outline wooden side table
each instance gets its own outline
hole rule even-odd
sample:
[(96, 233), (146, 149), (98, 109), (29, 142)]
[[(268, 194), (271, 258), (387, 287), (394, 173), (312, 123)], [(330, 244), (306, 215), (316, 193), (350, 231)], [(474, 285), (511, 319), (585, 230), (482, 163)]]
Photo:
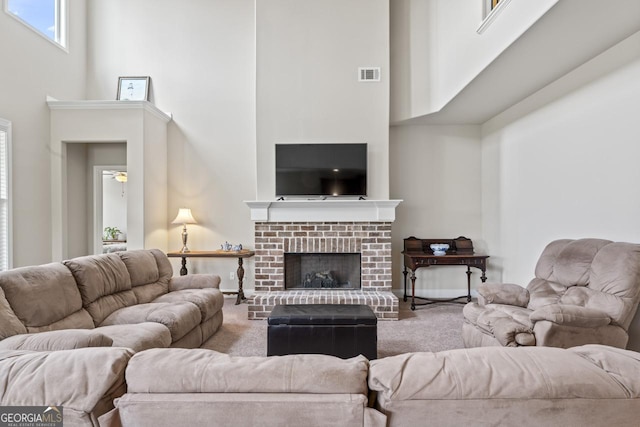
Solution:
[(186, 258), (238, 258), (238, 263), (237, 275), (238, 279), (238, 291), (225, 291), (224, 294), (237, 294), (236, 305), (240, 304), (242, 300), (246, 300), (243, 290), (243, 280), (244, 276), (243, 259), (252, 257), (256, 254), (254, 251), (244, 249), (240, 251), (225, 251), (221, 250), (209, 251), (193, 251), (185, 252), (175, 251), (166, 253), (168, 257), (178, 257), (182, 259), (181, 264), (180, 275), (183, 276), (188, 273), (186, 266)]
[[(487, 255), (478, 255), (474, 254), (472, 241), (463, 236), (453, 239), (422, 239), (412, 236), (404, 240), (404, 248), (402, 252), (404, 259), (404, 293), (403, 300), (407, 302), (407, 282), (408, 268), (411, 272), (411, 309), (415, 310), (415, 306), (443, 302), (457, 302), (466, 303), (471, 301), (471, 266), (481, 271), (481, 280), (483, 284), (486, 280)], [(467, 266), (467, 295), (451, 298), (431, 298), (415, 296), (416, 269), (420, 268), (440, 265), (450, 266), (458, 265)], [(449, 247), (444, 255), (435, 255), (429, 245), (446, 243)], [(422, 304), (416, 303), (416, 299), (425, 300)], [(456, 300), (466, 298), (466, 302)]]
[[(403, 271), (404, 279), (404, 301), (408, 300), (406, 292), (408, 268), (411, 272), (411, 310), (415, 310), (415, 306), (441, 302), (460, 302), (458, 300), (462, 298), (466, 299), (465, 303), (471, 301), (471, 267), (478, 268), (481, 272), (481, 280), (484, 284), (486, 280), (486, 259), (490, 257), (487, 255), (476, 255), (472, 254), (466, 255), (445, 255), (439, 256), (431, 254), (403, 251), (404, 261), (404, 267)], [(459, 265), (467, 266), (467, 295), (445, 299), (421, 297), (415, 295), (415, 285), (416, 277), (415, 273), (418, 268), (433, 266), (441, 266), (446, 266)], [(419, 304), (415, 302), (416, 298), (427, 302)]]

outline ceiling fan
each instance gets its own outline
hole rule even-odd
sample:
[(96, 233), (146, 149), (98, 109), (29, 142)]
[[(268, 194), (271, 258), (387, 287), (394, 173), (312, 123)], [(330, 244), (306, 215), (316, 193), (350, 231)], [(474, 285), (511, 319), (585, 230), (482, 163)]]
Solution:
[(128, 179), (128, 177), (127, 172), (123, 171), (112, 170), (103, 171), (105, 176), (111, 175), (111, 178), (121, 183), (126, 183)]

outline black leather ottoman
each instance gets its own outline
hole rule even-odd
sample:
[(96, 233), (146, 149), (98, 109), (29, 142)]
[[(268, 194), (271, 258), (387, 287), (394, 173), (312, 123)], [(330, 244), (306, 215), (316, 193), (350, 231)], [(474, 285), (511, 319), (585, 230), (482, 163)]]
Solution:
[(295, 304), (293, 305), (276, 305), (268, 318), (268, 344), (267, 355), (308, 354), (322, 354), (331, 355), (343, 358), (349, 358), (361, 354), (370, 360), (377, 359), (377, 319), (373, 311), (369, 306), (352, 304), (347, 305), (339, 304)]

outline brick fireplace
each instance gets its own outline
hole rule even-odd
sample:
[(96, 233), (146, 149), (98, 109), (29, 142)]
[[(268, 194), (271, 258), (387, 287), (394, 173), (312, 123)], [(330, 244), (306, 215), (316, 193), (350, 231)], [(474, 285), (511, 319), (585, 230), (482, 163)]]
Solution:
[[(255, 294), (250, 298), (248, 311), (249, 319), (266, 319), (276, 304), (366, 304), (371, 306), (379, 319), (398, 320), (398, 299), (392, 292), (391, 221), (387, 211), (378, 209), (380, 202), (358, 201), (336, 205), (337, 201), (309, 201), (283, 202), (247, 202), (252, 209), (252, 217), (255, 221)], [(315, 254), (360, 254), (361, 277), (361, 289), (285, 289), (285, 254)], [(275, 206), (266, 212), (255, 210), (255, 203), (268, 203)], [(336, 208), (347, 209), (345, 213), (337, 214)], [(350, 220), (322, 220), (342, 217)], [(358, 211), (364, 208), (373, 211), (368, 213)], [(286, 214), (280, 209), (291, 208)], [(394, 200), (393, 210), (399, 202)], [(287, 217), (296, 219), (287, 221)]]

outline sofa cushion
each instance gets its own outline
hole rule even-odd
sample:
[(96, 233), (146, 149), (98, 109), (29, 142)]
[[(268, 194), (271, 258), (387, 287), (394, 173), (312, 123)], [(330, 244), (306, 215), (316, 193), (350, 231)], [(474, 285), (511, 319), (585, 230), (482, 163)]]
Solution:
[[(625, 399), (629, 397), (628, 391), (614, 377), (585, 358), (564, 349), (548, 347), (524, 347), (508, 348), (483, 347), (446, 351), (438, 353), (408, 353), (376, 360), (370, 362), (369, 386), (383, 395), (388, 400), (453, 399), (572, 399), (579, 398), (590, 399), (613, 398)], [(640, 363), (633, 363), (628, 367), (639, 370)]]
[(132, 289), (136, 296), (138, 303), (147, 303), (168, 292), (169, 284), (172, 274), (171, 264), (165, 254), (155, 248), (150, 250), (138, 250), (122, 252), (118, 254), (126, 266), (131, 278)]
[(585, 308), (580, 306), (563, 304), (552, 304), (540, 308), (532, 312), (530, 318), (534, 322), (546, 320), (557, 324), (577, 326), (587, 328), (595, 328), (606, 325), (611, 324), (611, 319), (608, 314), (600, 310), (591, 308)]
[(64, 407), (64, 425), (97, 425), (91, 421), (113, 408), (113, 399), (121, 396), (126, 388), (124, 374), (126, 366), (133, 353), (130, 349), (106, 347), (46, 352), (33, 352), (18, 350), (0, 350), (0, 383), (3, 387), (0, 397), (0, 406), (38, 406), (56, 404)]
[(344, 360), (333, 356), (311, 354), (263, 357), (235, 357), (205, 349), (153, 349), (138, 353), (131, 360), (126, 374), (129, 393), (337, 393), (368, 394), (366, 381), (369, 362), (362, 356)]
[(523, 307), (527, 307), (529, 300), (529, 294), (528, 290), (518, 285), (514, 284), (501, 283), (499, 284), (483, 284), (478, 287), (478, 305), (483, 306), (489, 304), (508, 304)]
[(582, 346), (569, 348), (569, 351), (579, 355), (610, 375), (626, 390), (629, 398), (640, 398), (640, 383), (639, 379), (640, 365), (640, 353), (628, 350), (607, 346), (595, 344), (590, 344)]
[(580, 239), (578, 240), (557, 240), (549, 244), (543, 251), (535, 269), (536, 277), (560, 284), (566, 287), (573, 286), (585, 286), (589, 284), (590, 278), (591, 263), (600, 249), (612, 241), (600, 239)]
[[(51, 263), (43, 265), (18, 268), (0, 273), (0, 286), (3, 290), (5, 297), (15, 314), (26, 327), (28, 332), (30, 327), (36, 328), (45, 327), (54, 323), (62, 321), (82, 309), (82, 300), (73, 276), (66, 267), (59, 263)], [(93, 327), (86, 324), (86, 317), (77, 316), (69, 327), (82, 328)]]
[(24, 334), (13, 336), (4, 340), (0, 341), (0, 350), (20, 350), (43, 351), (66, 350), (89, 347), (111, 347), (113, 340), (94, 329), (68, 329), (30, 334)]
[(636, 284), (640, 282), (640, 245), (622, 242), (615, 242), (605, 246), (598, 252), (593, 261), (591, 268), (591, 280), (589, 286), (591, 289), (614, 295), (623, 298), (636, 298), (640, 293), (640, 287)]
[(578, 306), (605, 312), (615, 324), (622, 325), (627, 328), (631, 320), (628, 315), (635, 312), (629, 306), (633, 301), (610, 294), (591, 289), (587, 287), (571, 287), (559, 300), (559, 304), (566, 305)]
[(124, 347), (129, 348), (137, 352), (153, 348), (165, 348), (170, 346), (172, 342), (170, 332), (168, 328), (160, 323), (152, 322), (143, 322), (143, 323), (120, 325), (103, 326), (95, 329), (113, 341), (112, 347)]
[(530, 298), (527, 308), (534, 310), (543, 306), (557, 303), (560, 297), (566, 292), (567, 288), (562, 285), (542, 279), (534, 278), (530, 282), (526, 288), (529, 292)]
[(224, 303), (224, 297), (221, 291), (217, 289), (186, 289), (179, 291), (171, 292), (156, 298), (153, 302), (163, 303), (186, 302), (190, 302), (196, 305), (200, 309), (202, 321), (210, 320), (217, 312), (221, 310)]
[(108, 254), (80, 257), (69, 260), (63, 262), (71, 272), (75, 279), (82, 298), (83, 305), (90, 314), (96, 326), (102, 323), (104, 319), (117, 309), (133, 305), (137, 303), (135, 295), (131, 290), (131, 280), (126, 266), (118, 254)]
[(119, 325), (135, 324), (145, 322), (154, 322), (159, 323), (165, 326), (169, 329), (173, 343), (183, 337), (201, 322), (201, 316), (200, 311), (194, 304), (187, 302), (181, 302), (179, 303), (157, 303), (139, 304), (117, 310), (105, 319), (100, 326)]
[(0, 340), (18, 334), (26, 333), (27, 329), (13, 311), (5, 296), (3, 289), (0, 286)]
[(211, 274), (187, 274), (189, 275), (172, 277), (169, 283), (169, 292), (172, 292), (187, 289), (196, 289), (219, 288), (220, 282), (221, 281), (220, 276)]

